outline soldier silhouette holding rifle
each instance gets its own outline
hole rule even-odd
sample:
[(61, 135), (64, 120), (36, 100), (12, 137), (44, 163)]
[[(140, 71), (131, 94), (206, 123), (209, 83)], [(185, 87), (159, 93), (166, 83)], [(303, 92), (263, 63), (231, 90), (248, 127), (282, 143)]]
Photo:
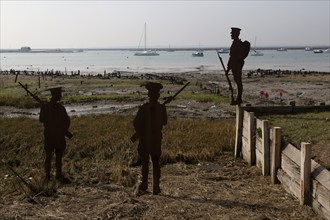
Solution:
[(44, 141), (45, 159), (44, 163), (45, 175), (45, 181), (49, 180), (51, 176), (50, 174), (51, 170), (51, 163), (52, 157), (55, 151), (56, 179), (64, 183), (68, 183), (69, 179), (65, 178), (62, 173), (62, 159), (64, 152), (66, 148), (66, 143), (65, 136), (71, 139), (72, 135), (68, 130), (70, 125), (70, 119), (66, 111), (65, 107), (61, 104), (59, 102), (62, 96), (62, 88), (60, 87), (50, 89), (51, 94), (51, 98), (49, 102), (44, 102), (41, 106), (39, 121), (44, 124)]
[[(230, 57), (228, 61), (227, 68), (228, 73), (231, 70), (233, 74), (234, 80), (237, 86), (237, 93), (236, 100), (232, 100), (231, 105), (240, 105), (242, 102), (242, 94), (243, 90), (242, 77), (242, 69), (244, 65), (244, 60), (248, 54), (250, 45), (246, 40), (243, 45), (243, 43), (239, 37), (241, 29), (240, 28), (232, 27), (231, 30), (231, 37), (233, 41), (231, 46), (230, 49)], [(248, 43), (247, 48), (245, 45), (246, 41)]]
[(159, 187), (161, 173), (160, 166), (161, 147), (162, 135), (162, 130), (163, 126), (167, 124), (167, 112), (165, 104), (160, 104), (158, 100), (160, 96), (160, 91), (163, 87), (160, 83), (148, 82), (145, 87), (148, 91), (149, 101), (141, 106), (138, 111), (133, 123), (136, 133), (132, 138), (133, 143), (138, 136), (139, 142), (138, 151), (142, 164), (142, 181), (138, 189), (140, 194), (146, 191), (148, 187), (149, 157), (150, 156), (152, 161), (153, 169), (153, 194), (158, 195), (160, 192), (160, 185)]

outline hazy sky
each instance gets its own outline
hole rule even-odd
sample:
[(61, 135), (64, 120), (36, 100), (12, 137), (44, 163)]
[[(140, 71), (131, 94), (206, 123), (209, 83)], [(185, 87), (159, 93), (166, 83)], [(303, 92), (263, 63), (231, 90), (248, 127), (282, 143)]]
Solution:
[(214, 46), (230, 46), (231, 42), (230, 35), (230, 27), (235, 26), (242, 28), (241, 39), (250, 41), (253, 47), (256, 39), (257, 46), (309, 46), (320, 45), (329, 46), (330, 30), (330, 0), (317, 1), (313, 0), (307, 1), (207, 1), (103, 1), (94, 0), (90, 1), (66, 1), (62, 0), (54, 1), (47, 0), (29, 1), (0, 0), (1, 18), (1, 30), (0, 49), (13, 49), (28, 45), (32, 48), (55, 48), (138, 47), (145, 23), (147, 23), (147, 47), (180, 47), (199, 46), (203, 47)]

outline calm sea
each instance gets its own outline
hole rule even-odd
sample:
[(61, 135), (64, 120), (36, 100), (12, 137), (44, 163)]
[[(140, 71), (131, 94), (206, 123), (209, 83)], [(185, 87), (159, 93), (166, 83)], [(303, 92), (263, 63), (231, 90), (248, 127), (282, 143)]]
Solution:
[[(222, 70), (219, 60), (215, 51), (204, 51), (204, 57), (192, 57), (192, 51), (177, 51), (171, 52), (163, 51), (159, 51), (159, 56), (146, 57), (134, 56), (134, 51), (129, 51), (125, 50), (119, 51), (111, 50), (107, 51), (102, 50), (98, 51), (88, 51), (73, 53), (0, 53), (1, 57), (0, 67), (2, 71), (11, 69), (20, 70), (34, 70), (32, 71), (58, 70), (64, 72), (79, 71), (83, 74), (93, 74), (117, 71), (131, 71), (143, 73), (162, 72), (170, 72), (177, 73), (200, 69), (209, 70)], [(273, 50), (262, 50), (265, 56), (248, 56), (245, 61), (244, 70), (266, 69), (297, 70), (315, 71), (330, 72), (330, 53), (324, 53), (317, 54), (312, 51), (298, 50), (279, 51)], [(221, 54), (225, 64), (227, 63), (230, 54)]]

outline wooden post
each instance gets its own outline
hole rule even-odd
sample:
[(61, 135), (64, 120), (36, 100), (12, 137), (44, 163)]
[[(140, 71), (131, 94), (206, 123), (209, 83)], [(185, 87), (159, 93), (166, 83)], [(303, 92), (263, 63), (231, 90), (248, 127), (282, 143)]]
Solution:
[(241, 157), (242, 145), (242, 136), (243, 118), (243, 108), (241, 106), (237, 105), (236, 106), (236, 129), (235, 146), (235, 150), (234, 157), (236, 158)]
[(262, 123), (262, 153), (263, 157), (262, 166), (262, 172), (264, 176), (269, 176), (270, 174), (270, 157), (269, 132), (269, 124), (268, 120), (263, 120)]
[(15, 84), (17, 82), (18, 74), (19, 74), (18, 71), (15, 77)]
[(303, 205), (310, 205), (312, 204), (311, 179), (311, 144), (309, 143), (302, 142), (301, 145), (301, 162), (300, 181), (301, 195), (300, 200), (300, 204)]
[(255, 119), (254, 114), (253, 112), (249, 112), (249, 116), (248, 120), (249, 126), (248, 124), (249, 133), (249, 137), (248, 144), (249, 142), (248, 151), (249, 155), (248, 156), (248, 162), (249, 166), (255, 165), (255, 130)]
[(279, 127), (274, 127), (273, 130), (272, 149), (272, 155), (271, 174), (271, 180), (272, 184), (275, 184), (279, 182), (277, 176), (277, 171), (280, 167), (281, 163), (281, 128)]

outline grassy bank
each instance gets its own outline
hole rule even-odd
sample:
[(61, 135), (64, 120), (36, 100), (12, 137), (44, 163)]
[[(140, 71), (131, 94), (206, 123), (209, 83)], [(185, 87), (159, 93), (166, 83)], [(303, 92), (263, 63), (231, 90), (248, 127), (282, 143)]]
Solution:
[(299, 148), (302, 142), (307, 142), (311, 143), (312, 147), (312, 158), (329, 170), (330, 168), (330, 158), (329, 154), (330, 150), (330, 112), (315, 112), (311, 113), (307, 113), (291, 115), (278, 115), (264, 116), (263, 119), (267, 119), (272, 127), (281, 127), (283, 135), (285, 140), (293, 144)]
[[(133, 116), (101, 115), (89, 115), (91, 116), (73, 117), (72, 120), (71, 132), (75, 135), (72, 139), (66, 141), (68, 146), (64, 158), (64, 171), (71, 177), (78, 180), (96, 183), (100, 181), (113, 182), (126, 186), (130, 186), (134, 185), (137, 178), (130, 172), (130, 165), (137, 163), (137, 143), (131, 143), (129, 139), (133, 132), (132, 122)], [(233, 120), (192, 120), (174, 119), (170, 118), (168, 125), (164, 129), (163, 134), (162, 157), (161, 164), (171, 163), (182, 161), (186, 163), (197, 163), (201, 161), (211, 161), (219, 158), (223, 151), (229, 151), (233, 150), (234, 142), (234, 126), (235, 124)], [(42, 125), (38, 120), (25, 117), (19, 118), (0, 118), (0, 159), (7, 162), (26, 178), (33, 177), (36, 185), (41, 184), (43, 176), (43, 129)], [(0, 196), (11, 191), (15, 188), (15, 184), (9, 180), (5, 180), (3, 177), (8, 174), (13, 175), (3, 166), (1, 166), (0, 173), (1, 178), (0, 187)]]

